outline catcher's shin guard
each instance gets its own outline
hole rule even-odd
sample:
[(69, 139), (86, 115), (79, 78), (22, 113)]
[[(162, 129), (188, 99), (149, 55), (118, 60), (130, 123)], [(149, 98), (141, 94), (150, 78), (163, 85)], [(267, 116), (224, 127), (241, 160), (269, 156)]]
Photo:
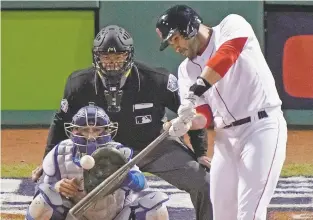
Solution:
[(33, 200), (27, 210), (26, 216), (26, 220), (34, 220), (49, 219), (52, 217), (53, 213), (53, 209), (45, 200), (42, 194), (40, 192)]
[(135, 213), (136, 217), (136, 220), (167, 220), (169, 219), (168, 212), (166, 205), (164, 203), (169, 200), (169, 198), (165, 193), (159, 192), (152, 192), (154, 193), (150, 193), (139, 199), (138, 203), (139, 207), (139, 209), (137, 209)]
[(115, 220), (167, 220), (169, 219), (167, 207), (166, 208), (165, 202), (169, 199), (167, 195), (165, 193), (159, 192), (154, 192), (146, 195), (136, 200), (128, 206), (124, 208)]
[[(65, 219), (69, 209), (65, 205), (64, 207), (64, 202), (62, 198), (59, 193), (52, 189), (50, 185), (45, 183), (43, 183), (39, 185), (39, 192), (38, 194), (31, 203), (27, 210), (26, 217), (27, 220), (40, 220), (44, 219), (59, 220)], [(68, 205), (69, 207), (70, 205), (70, 201)]]

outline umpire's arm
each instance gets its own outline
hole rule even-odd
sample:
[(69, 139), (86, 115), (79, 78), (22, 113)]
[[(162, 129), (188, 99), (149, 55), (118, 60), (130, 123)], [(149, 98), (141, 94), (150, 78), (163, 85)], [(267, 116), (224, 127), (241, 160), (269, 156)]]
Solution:
[(61, 101), (60, 107), (58, 111), (55, 114), (51, 124), (50, 127), (48, 135), (46, 148), (45, 150), (44, 157), (48, 154), (50, 150), (60, 142), (68, 138), (65, 133), (64, 126), (64, 122), (69, 122), (71, 121), (74, 104), (74, 96), (71, 83), (71, 79), (70, 76), (67, 80), (64, 91), (63, 99)]
[[(164, 102), (164, 105), (172, 111), (176, 113), (177, 113), (180, 103), (180, 98), (178, 92), (178, 87), (177, 78), (173, 75), (169, 75), (169, 76), (165, 78), (163, 85), (165, 85), (165, 87), (163, 90), (164, 94), (161, 96), (165, 98)], [(196, 156), (196, 158), (207, 155), (208, 141), (208, 132), (206, 128), (203, 129), (195, 130), (190, 130), (189, 129), (188, 134), (190, 138), (190, 142), (192, 146)]]

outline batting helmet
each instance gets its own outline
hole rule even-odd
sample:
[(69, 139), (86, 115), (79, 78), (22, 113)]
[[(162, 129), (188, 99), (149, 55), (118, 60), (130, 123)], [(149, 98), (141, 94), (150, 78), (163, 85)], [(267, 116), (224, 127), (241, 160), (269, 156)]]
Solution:
[(175, 5), (164, 12), (159, 18), (156, 24), (156, 30), (162, 40), (160, 48), (160, 51), (162, 51), (169, 45), (168, 40), (172, 37), (174, 33), (178, 31), (184, 38), (189, 39), (193, 37), (198, 33), (199, 27), (202, 22), (201, 17), (191, 8), (185, 5)]

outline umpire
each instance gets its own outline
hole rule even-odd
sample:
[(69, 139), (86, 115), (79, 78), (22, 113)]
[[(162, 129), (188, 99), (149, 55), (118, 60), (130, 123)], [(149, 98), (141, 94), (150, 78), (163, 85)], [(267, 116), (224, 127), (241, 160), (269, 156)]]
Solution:
[[(105, 109), (111, 120), (119, 123), (119, 129), (114, 140), (122, 143), (134, 149), (135, 155), (143, 149), (159, 135), (163, 124), (162, 120), (165, 114), (165, 106), (176, 113), (180, 103), (178, 95), (177, 78), (162, 68), (152, 68), (140, 62), (134, 61), (134, 50), (132, 37), (125, 29), (111, 24), (102, 29), (95, 38), (93, 48), (93, 67), (73, 72), (68, 78), (60, 108), (55, 115), (49, 131), (45, 155), (58, 143), (67, 138), (64, 129), (64, 122), (70, 122), (74, 114), (82, 107), (91, 102)], [(138, 165), (142, 171), (153, 173), (176, 187), (189, 193), (196, 211), (196, 219), (201, 220), (212, 220), (212, 210), (209, 195), (209, 173), (197, 161), (204, 165), (208, 165), (208, 160), (206, 156), (207, 144), (207, 131), (203, 129), (188, 132), (195, 153), (188, 149), (181, 139), (171, 137), (166, 139)], [(33, 179), (37, 180), (43, 171), (40, 166), (33, 173)]]

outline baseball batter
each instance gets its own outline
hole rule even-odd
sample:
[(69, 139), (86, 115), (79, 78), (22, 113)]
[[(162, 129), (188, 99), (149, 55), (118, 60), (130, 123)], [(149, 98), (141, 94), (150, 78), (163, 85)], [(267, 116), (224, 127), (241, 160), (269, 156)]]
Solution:
[(211, 123), (211, 118), (213, 118), (216, 134), (214, 148), (214, 154), (211, 166), (211, 186), (210, 190), (213, 207), (213, 220), (265, 220), (268, 206), (272, 197), (285, 159), (287, 136), (287, 126), (281, 110), (281, 101), (277, 92), (272, 74), (262, 53), (259, 43), (251, 26), (243, 17), (235, 14), (228, 15), (215, 27), (203, 26), (201, 17), (190, 7), (182, 5), (176, 5), (161, 15), (156, 25), (157, 31), (162, 40), (160, 50), (164, 49), (169, 45), (177, 52), (187, 57), (180, 65), (178, 71), (178, 79), (181, 102), (178, 112), (178, 118), (172, 120), (170, 134), (174, 136), (180, 136), (184, 134), (190, 129), (201, 128)]
[[(111, 141), (118, 128), (116, 123), (112, 123), (104, 110), (91, 104), (82, 108), (74, 115), (72, 123), (67, 123), (65, 126), (69, 139), (62, 141), (47, 154), (43, 161), (44, 181), (38, 185), (39, 189), (27, 211), (26, 220), (33, 220), (51, 219), (58, 220), (65, 219), (70, 208), (85, 196), (89, 192), (120, 167), (116, 166), (122, 161), (126, 162), (132, 158), (132, 150), (119, 143)], [(162, 192), (150, 193), (143, 192), (147, 187), (146, 181), (144, 175), (140, 171), (136, 165), (129, 172), (121, 187), (111, 194), (101, 198), (85, 213), (83, 219), (88, 220), (149, 220), (153, 219), (168, 220), (168, 214), (167, 209), (164, 203), (168, 200), (168, 196)], [(96, 169), (93, 176), (84, 171), (83, 167), (89, 167), (94, 165)], [(82, 155), (92, 155), (96, 159), (95, 164), (86, 162), (83, 158), (89, 158)], [(108, 157), (112, 159), (103, 161)]]

